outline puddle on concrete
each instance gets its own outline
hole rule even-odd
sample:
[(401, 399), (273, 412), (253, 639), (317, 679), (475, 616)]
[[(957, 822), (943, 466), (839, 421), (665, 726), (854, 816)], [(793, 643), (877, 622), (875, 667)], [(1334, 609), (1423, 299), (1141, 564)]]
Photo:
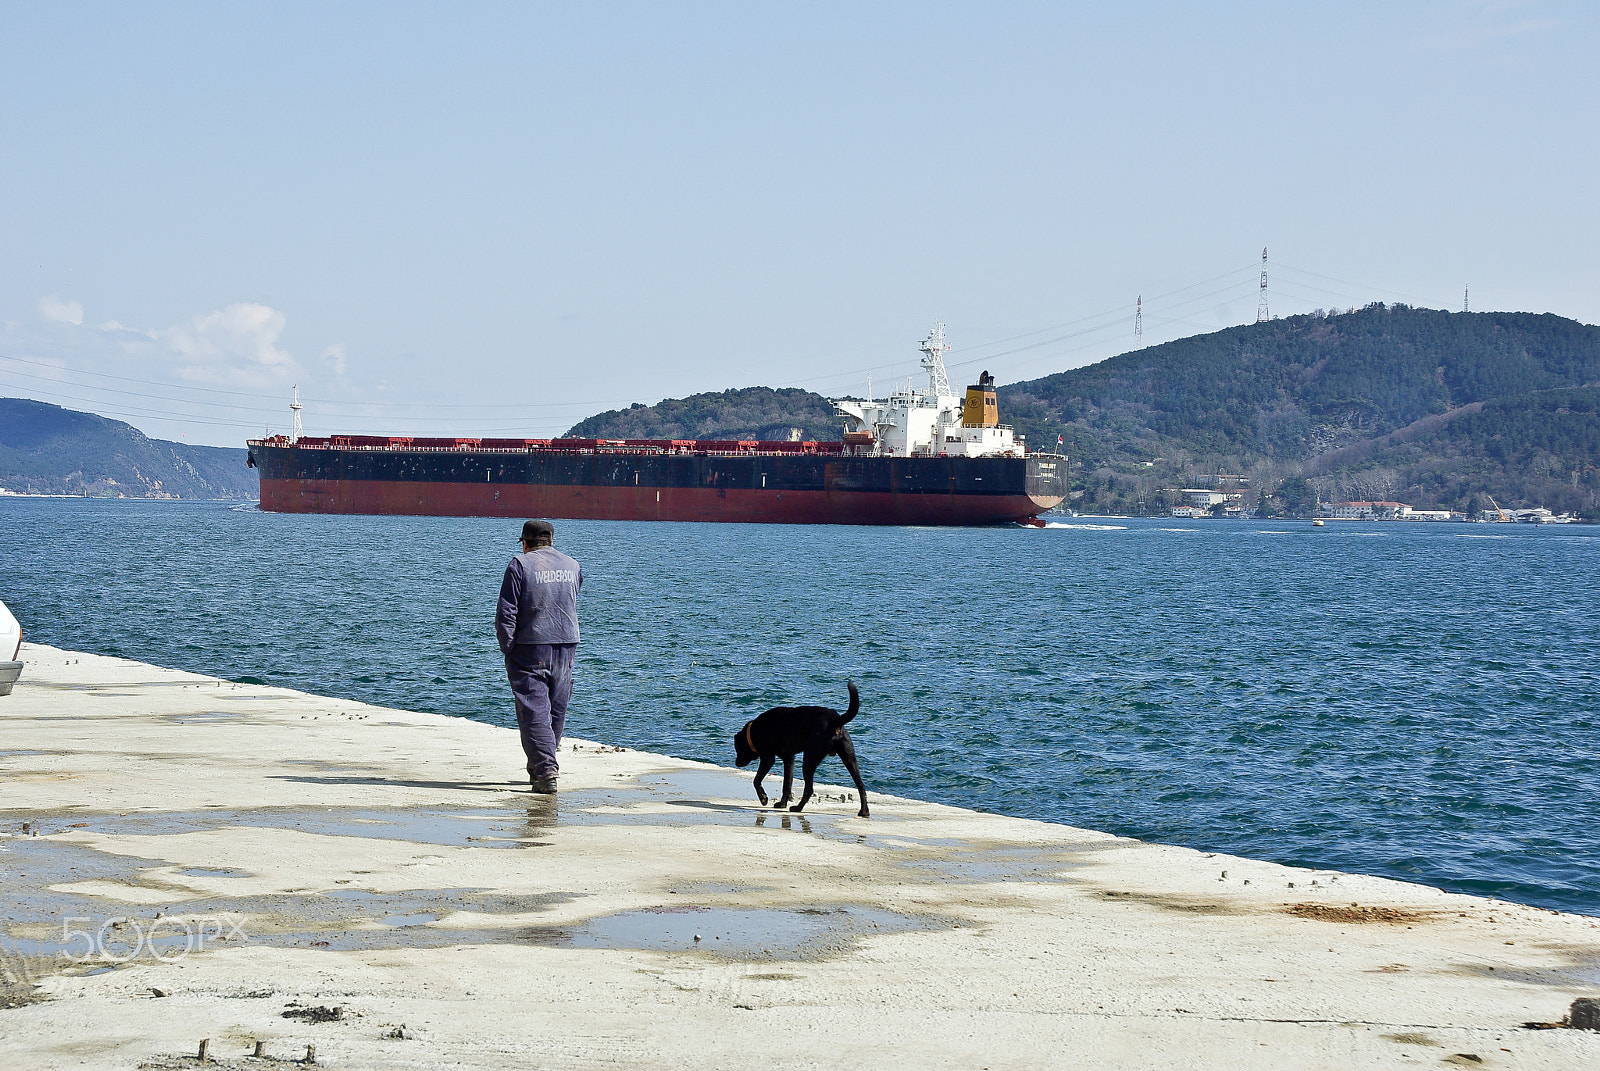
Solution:
[(599, 917), (573, 927), (525, 929), (517, 932), (515, 940), (555, 946), (660, 951), (694, 951), (731, 959), (750, 960), (790, 960), (819, 959), (849, 950), (861, 938), (873, 935), (946, 928), (944, 921), (858, 905), (833, 905), (792, 910), (763, 908), (728, 908), (692, 906), (638, 910)]
[(422, 925), (436, 921), (441, 917), (438, 913), (415, 913), (411, 914), (401, 914), (385, 916), (381, 921), (383, 925), (402, 928)]
[[(72, 891), (71, 884), (90, 879), (137, 888), (165, 888), (144, 860), (107, 854), (83, 845), (46, 838), (29, 838), (16, 845), (7, 861), (4, 917), (0, 919), (0, 947), (48, 972), (84, 970), (171, 958), (218, 945), (354, 949), (434, 947), (514, 940), (512, 919), (496, 927), (491, 916), (528, 916), (577, 899), (578, 893), (512, 894), (472, 888), (440, 888), (379, 892), (345, 888), (329, 894), (272, 894), (256, 896), (193, 896), (180, 902), (157, 905), (122, 903)], [(454, 912), (490, 917), (488, 928), (454, 927), (443, 929), (427, 925)]]
[(222, 809), (181, 812), (146, 811), (123, 814), (58, 814), (30, 819), (42, 836), (69, 831), (135, 836), (170, 835), (240, 827), (290, 829), (323, 835), (399, 840), (416, 843), (501, 848), (533, 847), (558, 824), (570, 824), (566, 815), (558, 815), (556, 803), (530, 803), (524, 799), (520, 808), (265, 808), (241, 811)]

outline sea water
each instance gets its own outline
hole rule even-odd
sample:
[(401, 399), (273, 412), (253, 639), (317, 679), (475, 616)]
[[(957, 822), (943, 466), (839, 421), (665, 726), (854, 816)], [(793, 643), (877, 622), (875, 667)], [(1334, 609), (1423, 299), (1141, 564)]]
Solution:
[[(1039, 530), (1010, 527), (960, 529), (556, 521), (558, 545), (583, 562), (582, 640), (569, 733), (632, 747), (731, 765), (733, 733), (762, 709), (787, 702), (845, 706), (847, 677), (860, 686), (863, 712), (851, 726), (868, 789), (1293, 864), (1371, 873), (1600, 916), (1600, 527), (1572, 526), (1075, 519)], [(516, 520), (273, 515), (229, 504), (0, 498), (0, 593), (34, 641), (245, 680), (509, 725), (515, 720), (492, 625), (495, 596), (521, 526)], [(508, 737), (506, 776), (517, 777), (523, 760)], [(831, 759), (823, 779), (847, 780)]]

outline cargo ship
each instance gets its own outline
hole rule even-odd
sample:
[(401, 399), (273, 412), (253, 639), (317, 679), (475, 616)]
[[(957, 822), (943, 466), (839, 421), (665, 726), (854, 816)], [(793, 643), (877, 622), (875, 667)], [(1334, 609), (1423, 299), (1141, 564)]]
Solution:
[(993, 377), (986, 372), (958, 399), (950, 388), (942, 356), (948, 350), (940, 323), (920, 345), (929, 388), (895, 390), (883, 401), (843, 399), (833, 403), (844, 424), (841, 441), (665, 440), (441, 438), (355, 435), (303, 436), (295, 397), (293, 432), (248, 441), (248, 463), (260, 471), (261, 510), (296, 513), (485, 516), (681, 521), (903, 525), (980, 525), (1030, 521), (1065, 500), (1068, 484), (1067, 457), (1030, 451), (1010, 426), (1000, 424)]

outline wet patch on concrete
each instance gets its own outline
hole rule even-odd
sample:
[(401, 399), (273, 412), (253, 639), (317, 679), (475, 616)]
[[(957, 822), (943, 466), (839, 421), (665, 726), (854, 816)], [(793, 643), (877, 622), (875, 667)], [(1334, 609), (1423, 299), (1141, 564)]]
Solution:
[[(276, 896), (202, 901), (181, 914), (153, 915), (147, 911), (117, 916), (67, 916), (68, 936), (63, 942), (60, 921), (16, 928), (8, 942), (30, 959), (35, 978), (58, 973), (83, 974), (130, 965), (177, 962), (189, 955), (221, 947), (256, 947), (379, 951), (515, 942), (520, 930), (507, 922), (476, 927), (432, 925), (457, 910), (482, 915), (491, 904), (475, 902), (469, 890), (418, 890), (382, 898), (388, 903), (356, 904), (312, 896)], [(553, 893), (538, 904), (524, 903), (518, 906), (545, 911), (574, 897)]]
[(530, 846), (529, 840), (547, 834), (557, 823), (568, 824), (577, 816), (544, 803), (528, 803), (524, 798), (522, 808), (450, 808), (428, 807), (394, 808), (264, 808), (252, 810), (213, 809), (186, 812), (150, 811), (116, 814), (73, 812), (34, 817), (28, 821), (42, 836), (69, 831), (84, 831), (98, 834), (144, 836), (174, 835), (239, 827), (286, 829), (331, 836), (347, 836), (430, 844), (512, 848)]
[[(516, 894), (473, 888), (440, 888), (383, 892), (351, 887), (324, 892), (235, 896), (199, 894), (162, 877), (237, 878), (247, 874), (232, 868), (149, 866), (141, 858), (107, 853), (81, 842), (51, 837), (8, 838), (8, 900), (0, 926), (16, 963), (30, 963), (35, 975), (94, 972), (131, 963), (167, 961), (212, 947), (249, 945), (334, 950), (377, 950), (496, 943), (523, 943), (567, 947), (699, 952), (739, 961), (818, 959), (847, 950), (868, 935), (948, 928), (950, 921), (855, 905), (830, 905), (790, 909), (713, 906), (690, 903), (623, 912), (560, 927), (527, 926), (526, 917), (578, 900), (581, 893)], [(546, 829), (556, 808), (540, 806), (512, 817), (502, 812), (406, 815), (406, 826), (449, 824), (456, 831), (510, 822), (509, 832)], [(251, 815), (106, 815), (101, 832), (172, 833), (232, 824)], [(394, 825), (395, 814), (302, 814), (304, 828), (365, 834), (373, 823)], [(683, 885), (672, 894), (697, 899), (751, 895), (752, 889), (735, 881)], [(130, 902), (110, 902), (89, 892), (109, 886), (125, 888)], [(32, 982), (6, 985), (3, 1000), (24, 1000)], [(136, 903), (140, 892), (177, 895), (179, 902)]]
[(37, 983), (50, 972), (48, 963), (40, 964), (37, 956), (24, 953), (10, 946), (12, 942), (0, 935), (0, 1009), (16, 1008), (50, 999)]
[[(428, 947), (507, 941), (527, 916), (576, 900), (580, 893), (514, 894), (475, 888), (435, 888), (382, 893), (350, 888), (326, 893), (247, 896), (197, 895), (192, 889), (161, 883), (159, 873), (181, 873), (70, 841), (29, 837), (8, 844), (6, 901), (0, 921), (0, 947), (9, 951), (11, 975), (33, 981), (54, 973), (81, 973), (128, 963), (166, 961), (211, 947), (246, 944), (330, 949)], [(113, 902), (80, 889), (121, 886), (132, 899), (142, 891), (181, 893), (181, 903)], [(454, 913), (469, 914), (486, 925), (438, 928), (429, 924)], [(1, 1000), (27, 990), (8, 982)], [(19, 974), (24, 965), (32, 975)]]
[(603, 916), (570, 927), (530, 928), (516, 932), (516, 941), (551, 946), (701, 953), (725, 959), (748, 961), (819, 960), (847, 952), (865, 937), (881, 934), (948, 929), (955, 923), (931, 916), (915, 916), (855, 904), (818, 906), (798, 909), (691, 906), (658, 907)]

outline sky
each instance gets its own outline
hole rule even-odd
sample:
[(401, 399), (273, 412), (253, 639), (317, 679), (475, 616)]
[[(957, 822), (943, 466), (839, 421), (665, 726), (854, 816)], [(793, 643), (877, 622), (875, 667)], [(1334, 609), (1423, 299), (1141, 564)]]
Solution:
[(300, 387), (306, 432), (552, 437), (594, 412), (731, 387), (798, 386), (830, 396), (884, 391), (918, 373), (917, 345), (937, 320), (946, 323), (953, 383), (989, 370), (1003, 383), (1036, 378), (1150, 344), (1255, 320), (1264, 247), (1272, 315), (1391, 302), (1479, 310), (1528, 310), (1600, 323), (1600, 5), (1562, 2), (1262, 3), (984, 3), (3, 4), (0, 23), (0, 392), (125, 419), (152, 436), (228, 447), (289, 426), (290, 388)]

